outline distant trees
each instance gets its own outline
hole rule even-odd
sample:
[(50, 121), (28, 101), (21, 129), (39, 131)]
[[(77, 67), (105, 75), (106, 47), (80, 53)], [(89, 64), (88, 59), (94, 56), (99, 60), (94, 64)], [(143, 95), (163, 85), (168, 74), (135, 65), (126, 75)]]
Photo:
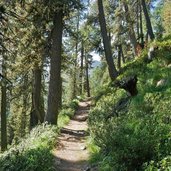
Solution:
[[(139, 43), (144, 45), (144, 36), (146, 29), (152, 40), (154, 39), (154, 34), (152, 29), (152, 25), (149, 7), (146, 1), (142, 0), (133, 1), (120, 0), (112, 1), (98, 0), (93, 3), (90, 1), (69, 0), (33, 1), (28, 2), (22, 1), (7, 1), (3, 0), (0, 4), (0, 54), (2, 69), (1, 74), (5, 76), (7, 80), (1, 78), (1, 142), (2, 150), (6, 149), (7, 142), (11, 143), (13, 142), (17, 143), (21, 137), (23, 137), (34, 127), (38, 124), (46, 121), (51, 124), (57, 124), (58, 115), (63, 103), (69, 102), (78, 96), (91, 96), (91, 74), (90, 70), (93, 58), (92, 53), (98, 53), (103, 63), (101, 67), (102, 71), (98, 70), (99, 74), (97, 77), (96, 86), (101, 79), (115, 80), (122, 68), (122, 64), (133, 59), (137, 53), (137, 47)], [(164, 8), (163, 17), (165, 19), (163, 23), (166, 32), (169, 33), (169, 7), (169, 2), (167, 2)], [(132, 1), (135, 5), (131, 5)], [(142, 15), (143, 11), (145, 15)]]

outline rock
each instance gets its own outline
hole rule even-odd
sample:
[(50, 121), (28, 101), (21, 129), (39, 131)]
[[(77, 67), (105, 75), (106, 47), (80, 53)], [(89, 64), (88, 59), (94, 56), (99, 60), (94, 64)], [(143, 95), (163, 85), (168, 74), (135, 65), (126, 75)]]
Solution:
[(84, 150), (88, 149), (85, 147), (87, 146), (83, 146), (79, 149)]
[(166, 79), (162, 79), (158, 81), (156, 85), (156, 87), (161, 87), (166, 85), (167, 81)]

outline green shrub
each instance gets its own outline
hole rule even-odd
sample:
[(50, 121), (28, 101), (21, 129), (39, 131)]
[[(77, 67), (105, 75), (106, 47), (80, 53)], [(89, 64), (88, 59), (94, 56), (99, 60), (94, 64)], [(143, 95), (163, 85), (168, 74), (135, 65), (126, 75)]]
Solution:
[(78, 108), (79, 100), (77, 99), (75, 99), (71, 101), (69, 105), (69, 108), (76, 110)]
[(58, 127), (60, 128), (69, 123), (70, 119), (70, 118), (74, 116), (75, 110), (70, 108), (65, 108), (61, 110), (58, 117)]
[[(170, 98), (171, 88), (171, 73), (168, 65), (171, 61), (170, 50), (170, 40), (166, 42), (154, 42), (159, 47), (154, 60), (150, 63), (146, 63), (144, 62), (147, 57), (147, 51), (143, 52), (141, 58), (129, 63), (122, 69), (121, 74), (117, 79), (120, 80), (131, 75), (137, 75), (138, 79), (137, 85), (138, 91), (138, 96), (127, 98), (124, 90), (115, 89), (108, 91), (104, 91), (100, 94), (95, 107), (90, 113), (89, 118), (89, 124), (91, 136), (94, 138), (93, 144), (99, 149), (93, 152), (92, 157), (99, 165), (101, 170), (108, 171), (113, 170), (126, 171), (143, 170), (147, 169), (149, 171), (166, 170), (170, 170), (171, 166), (170, 158), (171, 146), (171, 132), (170, 134), (171, 127), (170, 106), (171, 96)], [(163, 79), (166, 80), (165, 85), (157, 86), (158, 82)], [(109, 86), (104, 89), (108, 90)], [(122, 105), (119, 107), (120, 101)]]
[[(105, 161), (103, 159), (103, 166), (106, 164), (116, 170), (125, 170), (123, 169), (130, 170), (140, 169), (143, 164), (144, 163), (153, 159), (158, 160), (161, 156), (168, 155), (171, 150), (170, 131), (170, 125), (166, 122), (169, 112), (169, 106), (164, 106), (162, 105), (171, 99), (165, 99), (160, 95), (147, 94), (145, 97), (137, 102), (138, 96), (130, 103), (129, 110), (122, 113), (123, 114), (119, 113), (119, 117), (114, 116), (106, 121), (106, 115), (111, 112), (112, 106), (112, 96), (103, 98), (103, 103), (99, 101), (98, 106), (91, 112), (89, 121), (91, 133), (94, 138), (94, 141), (97, 146), (100, 147), (101, 151), (104, 155)], [(157, 111), (159, 111), (158, 108), (162, 109), (162, 113)], [(159, 105), (155, 106), (158, 101), (160, 101)], [(104, 99), (107, 98), (107, 100)]]
[(171, 156), (168, 156), (162, 159), (162, 160), (157, 162), (153, 161), (150, 161), (149, 164), (147, 163), (144, 164), (144, 170), (147, 171), (170, 171), (171, 169)]
[(58, 131), (57, 127), (44, 124), (39, 126), (38, 126), (31, 131), (30, 135), (26, 138), (21, 141), (18, 145), (13, 146), (7, 151), (2, 154), (0, 154), (0, 170), (5, 171), (39, 171), (37, 170), (46, 171), (50, 171), (54, 170), (53, 167), (53, 156), (51, 152), (51, 151), (55, 144)]

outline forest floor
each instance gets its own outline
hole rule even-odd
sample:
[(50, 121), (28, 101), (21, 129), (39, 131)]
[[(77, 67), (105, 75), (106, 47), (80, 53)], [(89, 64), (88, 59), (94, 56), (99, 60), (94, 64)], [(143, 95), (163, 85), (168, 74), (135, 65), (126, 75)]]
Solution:
[(88, 115), (90, 108), (91, 102), (90, 100), (86, 100), (84, 101), (79, 103), (79, 106), (76, 112), (74, 117), (70, 120), (69, 124), (63, 128), (62, 127), (60, 135), (58, 138), (58, 145), (54, 152), (55, 160), (55, 167), (56, 171), (94, 171), (90, 167), (89, 163), (88, 162), (89, 158), (89, 154), (88, 150), (86, 146), (86, 140), (88, 135), (87, 128), (88, 130), (87, 121)]

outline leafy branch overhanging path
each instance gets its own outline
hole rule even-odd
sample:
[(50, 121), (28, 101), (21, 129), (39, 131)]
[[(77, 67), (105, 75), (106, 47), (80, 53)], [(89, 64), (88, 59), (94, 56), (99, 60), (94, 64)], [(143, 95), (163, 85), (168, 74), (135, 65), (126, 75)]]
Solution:
[(58, 139), (58, 146), (56, 150), (54, 151), (55, 159), (55, 169), (58, 171), (82, 171), (91, 170), (88, 163), (89, 155), (88, 151), (86, 147), (86, 138), (88, 135), (87, 131), (86, 131), (88, 127), (87, 124), (88, 113), (90, 109), (91, 101), (89, 100), (85, 100), (87, 101), (80, 102), (79, 105), (78, 109), (73, 119), (71, 119), (68, 125), (61, 129), (61, 133)]

